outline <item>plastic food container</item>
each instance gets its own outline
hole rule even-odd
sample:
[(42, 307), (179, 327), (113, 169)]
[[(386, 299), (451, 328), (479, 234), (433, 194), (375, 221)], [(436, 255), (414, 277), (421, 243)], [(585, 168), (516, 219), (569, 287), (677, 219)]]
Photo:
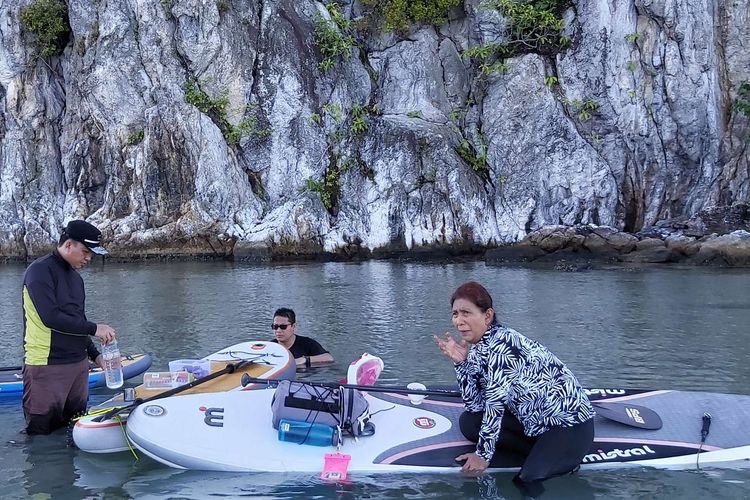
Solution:
[(169, 370), (174, 373), (181, 372), (187, 372), (192, 374), (196, 379), (204, 377), (210, 374), (211, 370), (211, 361), (206, 359), (182, 359), (180, 360), (176, 360), (169, 362)]
[(194, 380), (194, 376), (185, 370), (180, 372), (146, 372), (143, 376), (143, 384), (146, 389), (168, 389), (180, 386), (188, 383)]

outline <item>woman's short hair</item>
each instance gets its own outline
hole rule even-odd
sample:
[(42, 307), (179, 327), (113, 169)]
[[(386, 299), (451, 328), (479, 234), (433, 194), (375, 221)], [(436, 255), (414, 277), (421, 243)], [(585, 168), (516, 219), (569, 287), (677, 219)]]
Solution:
[(471, 281), (461, 285), (455, 290), (451, 296), (450, 301), (451, 307), (456, 300), (461, 299), (467, 300), (471, 302), (479, 308), (483, 312), (493, 307), (493, 303), (492, 298), (487, 290), (479, 283)]

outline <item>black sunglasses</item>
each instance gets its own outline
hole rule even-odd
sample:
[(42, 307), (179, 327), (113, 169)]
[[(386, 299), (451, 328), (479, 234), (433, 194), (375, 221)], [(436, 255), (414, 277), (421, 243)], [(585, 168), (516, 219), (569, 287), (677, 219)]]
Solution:
[(285, 330), (290, 326), (292, 326), (292, 324), (272, 324), (272, 329), (274, 330), (278, 329)]

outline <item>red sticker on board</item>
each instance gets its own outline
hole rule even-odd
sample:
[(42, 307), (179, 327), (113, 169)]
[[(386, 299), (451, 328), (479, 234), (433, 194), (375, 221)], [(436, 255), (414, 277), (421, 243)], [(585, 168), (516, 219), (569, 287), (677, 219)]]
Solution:
[(436, 423), (432, 418), (426, 417), (418, 417), (413, 420), (413, 424), (417, 427), (423, 429), (429, 429), (435, 427)]

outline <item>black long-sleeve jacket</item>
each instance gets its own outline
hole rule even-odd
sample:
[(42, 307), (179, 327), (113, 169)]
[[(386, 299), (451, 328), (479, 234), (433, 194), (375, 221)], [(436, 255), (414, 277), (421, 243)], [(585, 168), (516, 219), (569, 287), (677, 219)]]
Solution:
[(56, 250), (49, 254), (34, 261), (25, 271), (23, 283), (24, 333), (25, 363), (29, 365), (42, 365), (76, 363), (88, 357), (95, 359), (98, 353), (90, 337), (96, 333), (97, 324), (87, 320), (85, 313), (85, 293), (83, 281), (79, 273), (62, 258)]
[(487, 461), (491, 461), (501, 430), (501, 423), (506, 407), (519, 419), (527, 436), (537, 436), (553, 427), (569, 427), (593, 418), (594, 410), (575, 376), (562, 362), (544, 346), (503, 325), (491, 325), (479, 342), (471, 346), (466, 361), (455, 365), (456, 374), (466, 408), (469, 412), (484, 412), (476, 454)]

